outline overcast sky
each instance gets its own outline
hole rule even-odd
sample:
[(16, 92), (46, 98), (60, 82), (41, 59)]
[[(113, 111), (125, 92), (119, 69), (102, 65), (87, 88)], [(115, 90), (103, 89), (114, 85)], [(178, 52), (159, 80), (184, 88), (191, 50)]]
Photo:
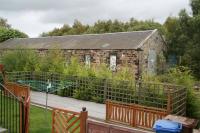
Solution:
[(189, 0), (0, 0), (0, 17), (5, 17), (12, 26), (12, 27), (20, 30), (26, 33), (31, 37), (37, 37), (40, 33), (45, 32), (51, 30), (56, 27), (61, 27), (65, 23), (69, 24), (73, 24), (74, 19), (78, 19), (85, 24), (92, 24), (99, 19), (103, 20), (112, 19), (118, 19), (122, 21), (128, 20), (132, 17), (142, 20), (149, 19), (153, 19), (158, 22), (163, 23), (168, 16), (176, 16), (180, 10), (184, 8), (190, 11)]

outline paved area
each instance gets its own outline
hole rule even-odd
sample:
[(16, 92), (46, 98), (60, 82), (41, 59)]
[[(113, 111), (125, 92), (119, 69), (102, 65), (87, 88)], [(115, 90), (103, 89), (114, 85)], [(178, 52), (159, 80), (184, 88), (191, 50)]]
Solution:
[(7, 130), (3, 128), (0, 127), (0, 133), (7, 133)]
[[(79, 112), (82, 110), (82, 107), (86, 107), (88, 112), (89, 117), (91, 117), (101, 119), (105, 119), (105, 112), (106, 114), (105, 104), (100, 104), (92, 102), (84, 101), (71, 98), (58, 96), (59, 95), (48, 94), (48, 100), (47, 104), (49, 107), (64, 108), (68, 110)], [(46, 93), (40, 92), (31, 91), (31, 103), (42, 105), (46, 105)]]

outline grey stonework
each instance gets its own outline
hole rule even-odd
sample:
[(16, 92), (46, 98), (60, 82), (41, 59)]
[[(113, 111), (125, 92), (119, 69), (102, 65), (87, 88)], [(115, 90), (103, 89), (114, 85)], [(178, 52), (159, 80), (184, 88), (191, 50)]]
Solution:
[(63, 50), (65, 51), (64, 53), (70, 53), (66, 55), (66, 59), (69, 55), (72, 56), (78, 57), (78, 58), (82, 64), (83, 63), (85, 62), (85, 57), (86, 55), (90, 55), (91, 57), (91, 63), (93, 66), (98, 65), (100, 65), (102, 63), (108, 64), (109, 66), (110, 59), (110, 55), (116, 55), (117, 59), (117, 69), (120, 69), (120, 67), (125, 66), (133, 67), (133, 66), (137, 65), (138, 55), (137, 57), (137, 52), (134, 50)]
[[(163, 38), (159, 33), (160, 32), (154, 32), (151, 36), (151, 37), (147, 39), (147, 40), (141, 47), (141, 48), (143, 51), (141, 52), (141, 56), (140, 61), (142, 72), (147, 72), (148, 63), (149, 51), (151, 50), (155, 50), (157, 56), (159, 55), (163, 55), (163, 54), (166, 50), (167, 49), (166, 44)], [(155, 65), (158, 66), (158, 64)], [(156, 67), (155, 69), (157, 69)], [(162, 69), (161, 67), (160, 69)]]

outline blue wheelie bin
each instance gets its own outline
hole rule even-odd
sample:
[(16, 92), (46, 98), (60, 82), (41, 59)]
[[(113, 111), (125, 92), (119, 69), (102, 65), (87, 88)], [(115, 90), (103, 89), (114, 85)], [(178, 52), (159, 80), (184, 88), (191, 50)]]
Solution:
[(182, 130), (182, 124), (180, 123), (175, 122), (167, 120), (158, 120), (154, 123), (153, 130), (157, 133), (180, 133)]

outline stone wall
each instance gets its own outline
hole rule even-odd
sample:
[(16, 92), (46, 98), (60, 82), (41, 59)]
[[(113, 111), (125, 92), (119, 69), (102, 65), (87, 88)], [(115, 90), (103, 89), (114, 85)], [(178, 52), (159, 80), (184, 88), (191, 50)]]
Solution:
[(117, 70), (121, 70), (119, 69), (123, 66), (127, 66), (131, 68), (135, 71), (136, 68), (137, 70), (138, 59), (138, 55), (137, 51), (133, 50), (64, 50), (65, 55), (66, 59), (70, 57), (71, 56), (77, 56), (81, 63), (84, 63), (85, 61), (85, 57), (86, 55), (90, 55), (91, 57), (91, 65), (95, 66), (100, 64), (103, 63), (107, 64), (109, 67), (110, 61), (110, 55), (116, 55), (117, 61), (116, 59), (117, 65)]
[[(166, 50), (166, 44), (163, 38), (159, 33), (158, 31), (154, 31), (149, 39), (148, 37), (147, 39), (143, 45), (142, 44), (141, 48), (143, 51), (141, 52), (140, 59), (140, 65), (142, 66), (140, 66), (142, 70), (140, 71), (145, 72), (147, 72), (148, 68), (148, 62), (149, 52), (150, 50), (154, 50), (156, 53), (157, 58), (159, 55), (163, 55), (163, 54)], [(158, 64), (156, 64), (156, 67), (158, 67)], [(156, 70), (159, 68), (155, 68)]]
[[(126, 66), (130, 68), (136, 73), (137, 73), (138, 63), (138, 52), (135, 50), (61, 50), (63, 53), (66, 60), (66, 62), (68, 62), (70, 58), (74, 56), (78, 58), (81, 64), (84, 64), (85, 62), (85, 57), (86, 55), (90, 55), (91, 57), (91, 65), (95, 67), (103, 63), (107, 64), (109, 68), (110, 62), (110, 55), (116, 55), (117, 61), (116, 59), (117, 65), (116, 71), (120, 70), (122, 68), (120, 67)], [(48, 50), (46, 49), (38, 49), (40, 50), (36, 50), (39, 54), (40, 56), (44, 56), (47, 54)], [(11, 50), (0, 50), (1, 55), (2, 55), (6, 52)]]

